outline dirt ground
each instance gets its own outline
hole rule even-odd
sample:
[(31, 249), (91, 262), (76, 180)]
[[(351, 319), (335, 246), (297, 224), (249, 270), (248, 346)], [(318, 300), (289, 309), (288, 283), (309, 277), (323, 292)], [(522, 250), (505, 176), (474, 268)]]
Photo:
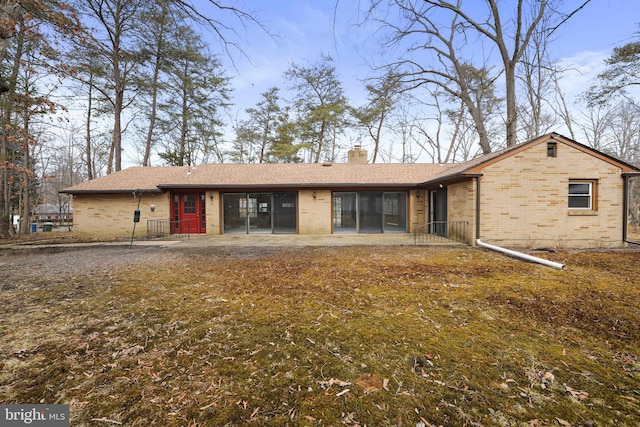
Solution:
[(184, 247), (163, 246), (161, 243), (142, 246), (135, 244), (130, 248), (126, 241), (120, 244), (100, 245), (51, 245), (35, 245), (31, 247), (8, 248), (0, 246), (0, 290), (8, 290), (18, 287), (27, 289), (40, 283), (64, 283), (75, 277), (86, 276), (107, 276), (112, 272), (120, 269), (153, 263), (180, 263), (181, 258), (190, 259), (194, 254), (227, 257), (254, 257), (274, 252), (278, 249), (274, 247), (253, 247), (249, 246), (231, 247), (208, 246)]
[(640, 251), (636, 249), (539, 253), (534, 254), (568, 265), (566, 272), (469, 247), (362, 246), (325, 247), (207, 246), (204, 241), (192, 244), (99, 244), (20, 247), (0, 246), (0, 403), (67, 403), (73, 426), (231, 426), (254, 425), (303, 426), (449, 426), (636, 426), (640, 420)]

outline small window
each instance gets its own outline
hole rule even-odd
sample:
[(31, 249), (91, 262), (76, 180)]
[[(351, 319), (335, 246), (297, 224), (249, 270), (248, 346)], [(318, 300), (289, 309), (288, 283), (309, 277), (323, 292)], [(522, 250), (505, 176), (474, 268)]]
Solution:
[(547, 157), (557, 157), (557, 143), (555, 142), (548, 142), (547, 145)]
[(568, 207), (571, 209), (595, 210), (594, 199), (594, 191), (595, 181), (573, 181), (569, 183), (568, 194)]

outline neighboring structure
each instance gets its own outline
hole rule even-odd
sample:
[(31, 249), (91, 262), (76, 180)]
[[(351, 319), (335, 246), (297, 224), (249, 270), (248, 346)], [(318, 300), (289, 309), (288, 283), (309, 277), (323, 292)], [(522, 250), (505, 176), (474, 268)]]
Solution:
[[(288, 233), (311, 234), (349, 233), (406, 233), (426, 224), (440, 224), (461, 221), (466, 223), (463, 239), (472, 245), (476, 239), (515, 246), (563, 246), (570, 247), (623, 246), (626, 239), (626, 191), (630, 177), (640, 176), (640, 169), (557, 134), (549, 135), (460, 164), (366, 164), (366, 150), (351, 150), (349, 164), (213, 164), (194, 167), (134, 167), (63, 190), (73, 195), (74, 233), (79, 237), (107, 238), (132, 236), (134, 210), (140, 206), (141, 220), (135, 233), (139, 238), (147, 235), (147, 220), (172, 220), (171, 231), (175, 233), (215, 234), (228, 233)], [(433, 232), (446, 234), (446, 229), (433, 228)]]
[(50, 222), (60, 224), (71, 224), (73, 220), (73, 210), (67, 206), (65, 212), (61, 212), (60, 206), (48, 203), (38, 205), (34, 208), (33, 213), (32, 222)]

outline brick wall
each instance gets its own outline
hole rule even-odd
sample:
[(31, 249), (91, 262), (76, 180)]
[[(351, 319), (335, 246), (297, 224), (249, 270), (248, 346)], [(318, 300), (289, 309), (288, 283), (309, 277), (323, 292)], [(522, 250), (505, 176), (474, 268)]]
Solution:
[[(90, 195), (80, 194), (73, 195), (74, 223), (74, 236), (80, 238), (96, 238), (103, 239), (131, 237), (133, 230), (133, 220), (134, 212), (138, 206), (138, 199), (128, 194), (94, 194)], [(140, 205), (141, 216), (140, 221), (136, 226), (135, 237), (146, 237), (146, 225), (148, 219), (162, 219), (169, 218), (170, 214), (169, 210), (170, 202), (167, 192), (160, 194), (142, 194), (142, 199)], [(155, 205), (155, 211), (151, 212), (151, 205)]]
[[(329, 234), (333, 231), (331, 229), (332, 219), (331, 209), (332, 203), (332, 192), (329, 190), (300, 190), (298, 193), (298, 226), (300, 234)], [(315, 200), (313, 196), (314, 191), (316, 195)]]
[(475, 240), (476, 206), (476, 177), (473, 180), (449, 185), (447, 188), (447, 199), (448, 221), (454, 222), (461, 221), (466, 222), (464, 229), (464, 240), (471, 245)]
[[(619, 169), (591, 155), (558, 141), (557, 157), (547, 157), (546, 143), (539, 144), (484, 168), (481, 180), (481, 197), (480, 238), (489, 242), (530, 247), (598, 247), (623, 245), (622, 234), (623, 180)], [(568, 185), (570, 179), (597, 179), (597, 210), (592, 211), (568, 209)]]
[(217, 235), (222, 233), (223, 224), (222, 223), (222, 198), (220, 192), (216, 191), (207, 191), (205, 196), (206, 206), (206, 234)]

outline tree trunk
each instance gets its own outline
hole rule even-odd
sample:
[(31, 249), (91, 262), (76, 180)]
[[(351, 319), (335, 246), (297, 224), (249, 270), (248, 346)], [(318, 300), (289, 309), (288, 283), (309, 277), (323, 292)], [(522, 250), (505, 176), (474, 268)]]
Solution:
[(505, 93), (506, 101), (506, 146), (510, 147), (515, 145), (517, 141), (517, 109), (516, 100), (515, 77), (515, 64), (510, 64), (505, 67), (505, 79), (506, 89)]
[[(188, 92), (186, 87), (183, 87), (182, 101), (181, 128), (180, 138), (179, 157), (179, 165), (184, 167), (185, 163), (185, 158), (189, 157), (187, 164), (191, 166), (190, 156), (187, 152), (186, 147), (186, 142), (188, 131)], [(185, 77), (187, 75), (188, 65), (184, 66)]]
[(121, 125), (124, 94), (124, 90), (122, 87), (121, 79), (117, 78), (117, 90), (114, 108), (114, 129), (112, 142), (115, 156), (115, 172), (120, 171), (122, 167), (122, 148), (121, 144), (122, 138), (122, 123)]
[(319, 163), (320, 158), (324, 143), (324, 136), (326, 131), (327, 125), (327, 121), (323, 120), (321, 124), (321, 128), (320, 132), (318, 136), (318, 140), (317, 149), (313, 163)]
[[(4, 60), (11, 40), (15, 34), (15, 25), (21, 13), (21, 7), (20, 2), (5, 0), (0, 0), (0, 62)], [(0, 94), (8, 92), (10, 89), (10, 84), (8, 84), (0, 73)]]
[(142, 166), (150, 166), (150, 160), (153, 136), (157, 113), (157, 103), (158, 85), (161, 57), (160, 49), (163, 42), (159, 42), (157, 48), (155, 55), (155, 59), (152, 83), (152, 99), (148, 130), (145, 145), (145, 149)]
[(88, 100), (86, 122), (86, 157), (87, 175), (89, 180), (94, 179), (94, 174), (92, 160), (91, 128), (92, 106), (93, 73), (91, 71), (89, 77), (88, 92)]

